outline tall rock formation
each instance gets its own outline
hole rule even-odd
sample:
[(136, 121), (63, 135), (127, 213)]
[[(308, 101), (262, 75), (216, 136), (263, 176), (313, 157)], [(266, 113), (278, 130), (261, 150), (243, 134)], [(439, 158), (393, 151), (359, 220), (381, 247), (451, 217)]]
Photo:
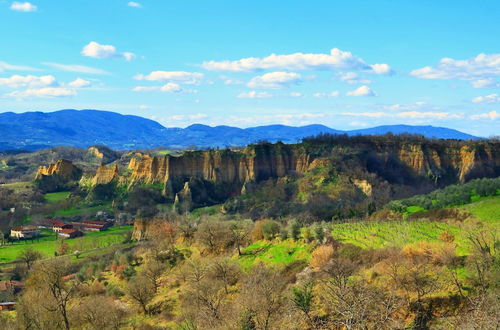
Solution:
[(42, 190), (47, 192), (59, 190), (68, 188), (68, 185), (77, 181), (82, 177), (82, 170), (75, 166), (72, 162), (67, 160), (62, 159), (54, 163), (49, 165), (48, 167), (44, 166), (40, 166), (35, 176), (35, 182), (38, 186)]

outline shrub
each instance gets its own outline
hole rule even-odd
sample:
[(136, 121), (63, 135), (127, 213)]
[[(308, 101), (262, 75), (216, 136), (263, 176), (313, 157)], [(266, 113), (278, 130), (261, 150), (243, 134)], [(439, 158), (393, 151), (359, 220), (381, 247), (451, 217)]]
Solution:
[(455, 238), (453, 234), (452, 234), (447, 231), (444, 231), (440, 233), (439, 238), (441, 240), (444, 242), (448, 243), (452, 243), (453, 242)]
[(280, 230), (280, 226), (276, 221), (268, 220), (263, 224), (262, 231), (265, 239), (272, 239), (277, 235), (279, 234)]
[(312, 252), (312, 254), (310, 262), (310, 266), (316, 270), (319, 270), (323, 268), (333, 256), (334, 252), (333, 246), (329, 245), (321, 245)]

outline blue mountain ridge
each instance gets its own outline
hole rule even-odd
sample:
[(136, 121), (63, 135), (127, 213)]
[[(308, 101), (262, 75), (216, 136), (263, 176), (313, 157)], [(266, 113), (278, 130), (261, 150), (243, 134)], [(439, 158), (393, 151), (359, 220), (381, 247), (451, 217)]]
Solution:
[(448, 139), (478, 139), (477, 137), (449, 128), (429, 126), (389, 125), (370, 128), (346, 131), (333, 129), (319, 124), (297, 127), (282, 125), (272, 125), (247, 128), (240, 128), (228, 126), (217, 126), (213, 127), (201, 124), (194, 124), (185, 128), (167, 128), (155, 121), (138, 116), (130, 115), (124, 115), (109, 111), (89, 110), (61, 110), (53, 112), (0, 113), (0, 150), (34, 150), (61, 145), (85, 148), (92, 145), (102, 145), (119, 150), (154, 148), (161, 147), (179, 149), (195, 147), (200, 148), (220, 148), (242, 146), (261, 141), (292, 143), (299, 142), (302, 138), (317, 135), (322, 133), (356, 135), (377, 135), (389, 133), (398, 134), (408, 133), (422, 135), (426, 137)]

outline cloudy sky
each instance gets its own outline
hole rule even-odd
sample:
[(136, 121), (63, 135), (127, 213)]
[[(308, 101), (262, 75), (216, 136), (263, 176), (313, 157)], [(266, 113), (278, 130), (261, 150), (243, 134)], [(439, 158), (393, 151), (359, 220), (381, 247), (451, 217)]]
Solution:
[(388, 124), (404, 124), (446, 126), (481, 136), (500, 135), (500, 4), (499, 0), (463, 1), (449, 0), (381, 1), (279, 1), (139, 0), (135, 2), (115, 0), (55, 1), (51, 0), (15, 1), (0, 0), (0, 112), (53, 111), (63, 109), (98, 109), (138, 115), (156, 120), (168, 127), (182, 127), (195, 123), (245, 127), (279, 123), (291, 125), (324, 124), (337, 129), (352, 129)]

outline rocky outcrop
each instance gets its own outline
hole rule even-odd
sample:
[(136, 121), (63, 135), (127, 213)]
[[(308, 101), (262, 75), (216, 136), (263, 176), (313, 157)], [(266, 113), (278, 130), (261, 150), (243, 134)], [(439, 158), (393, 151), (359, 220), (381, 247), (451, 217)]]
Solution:
[[(435, 184), (463, 182), (476, 177), (500, 175), (500, 142), (444, 142), (434, 143), (429, 140), (413, 143), (389, 143), (374, 145), (357, 145), (341, 149), (326, 145), (321, 146), (287, 145), (281, 143), (253, 145), (239, 151), (223, 150), (192, 151), (186, 152), (180, 156), (154, 156), (143, 153), (136, 153), (131, 156), (125, 175), (120, 176), (117, 165), (111, 167), (101, 166), (92, 180), (93, 184), (105, 184), (117, 179), (131, 186), (139, 184), (157, 184), (164, 187), (164, 194), (172, 200), (191, 200), (196, 203), (204, 199), (213, 202), (246, 192), (255, 183), (269, 179), (304, 173), (322, 167), (345, 167), (342, 159), (351, 159), (347, 170), (369, 171), (376, 174), (382, 179), (392, 183), (388, 171), (404, 177), (412, 177), (413, 183), (407, 180), (398, 184), (409, 184), (424, 182)], [(371, 194), (371, 188), (363, 181), (353, 181), (367, 195)], [(218, 195), (210, 194), (207, 190), (218, 191)], [(362, 159), (367, 154), (371, 156), (363, 163)]]
[(101, 165), (97, 170), (95, 175), (92, 179), (92, 185), (99, 185), (108, 184), (115, 180), (119, 180), (120, 174), (119, 176), (118, 166), (115, 162), (115, 164), (111, 166)]
[(266, 144), (248, 147), (241, 151), (217, 150), (186, 152), (181, 157), (163, 156), (137, 155), (131, 159), (128, 169), (131, 173), (128, 179), (131, 184), (143, 183), (148, 184), (165, 184), (165, 192), (173, 198), (175, 194), (185, 188), (184, 184), (192, 178), (205, 180), (217, 185), (224, 185), (235, 188), (239, 193), (245, 183), (281, 177), (294, 173), (303, 173), (308, 169), (313, 157), (303, 152), (296, 146), (280, 144), (271, 145)]
[(403, 163), (413, 170), (414, 173), (421, 176), (428, 176), (437, 180), (444, 175), (453, 175), (458, 182), (464, 182), (475, 177), (492, 176), (496, 176), (500, 167), (500, 143), (495, 143), (478, 142), (471, 144), (461, 144), (454, 146), (434, 146), (431, 144), (421, 144), (407, 145), (402, 147), (397, 151), (398, 157)]
[(103, 160), (104, 158), (104, 154), (96, 147), (92, 146), (87, 149), (88, 154), (100, 160)]
[(39, 180), (44, 176), (58, 176), (64, 180), (77, 180), (81, 177), (82, 171), (78, 168), (70, 161), (62, 159), (48, 166), (40, 166), (35, 176), (35, 180)]
[(67, 160), (62, 159), (48, 166), (40, 166), (35, 176), (35, 182), (41, 190), (48, 192), (68, 188), (68, 184), (78, 181), (82, 176), (82, 170), (75, 166), (72, 162)]

